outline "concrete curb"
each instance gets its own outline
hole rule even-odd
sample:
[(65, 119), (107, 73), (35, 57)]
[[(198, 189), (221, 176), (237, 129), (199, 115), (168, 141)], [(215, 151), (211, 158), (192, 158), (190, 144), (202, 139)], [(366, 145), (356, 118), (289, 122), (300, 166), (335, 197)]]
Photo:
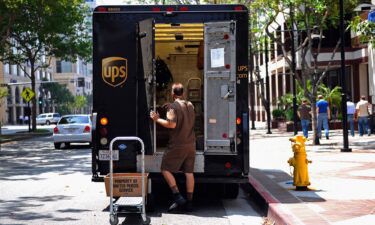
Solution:
[(249, 175), (249, 182), (253, 189), (256, 193), (252, 194), (257, 194), (261, 199), (262, 203), (260, 204), (265, 204), (266, 208), (267, 218), (271, 219), (276, 225), (295, 225), (303, 224), (288, 210), (283, 207), (282, 203), (279, 202), (272, 194), (268, 192), (264, 186), (257, 180), (253, 176)]
[(40, 137), (49, 136), (53, 134), (50, 132), (46, 133), (34, 133), (30, 134), (26, 133), (24, 134), (8, 135), (11, 136), (18, 136), (14, 138), (8, 140), (0, 141), (0, 144), (3, 144), (15, 141), (18, 141), (30, 139), (36, 137)]

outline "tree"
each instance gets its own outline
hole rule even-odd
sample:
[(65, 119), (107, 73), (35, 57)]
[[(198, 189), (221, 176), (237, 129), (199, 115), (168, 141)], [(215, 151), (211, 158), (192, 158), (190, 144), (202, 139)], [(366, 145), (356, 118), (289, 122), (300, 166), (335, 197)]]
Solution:
[[(301, 59), (300, 74), (292, 74), (300, 84), (304, 91), (304, 96), (311, 102), (312, 108), (312, 125), (314, 132), (314, 142), (316, 145), (317, 129), (316, 100), (319, 86), (327, 74), (332, 65), (332, 61), (342, 40), (338, 41), (331, 55), (331, 61), (324, 67), (319, 66), (318, 61), (318, 55), (320, 54), (324, 30), (337, 27), (339, 9), (337, 1), (329, 0), (290, 0), (286, 1), (270, 0), (255, 0), (250, 3), (250, 16), (251, 24), (256, 25), (251, 28), (252, 45), (260, 47), (259, 40), (265, 36), (272, 42), (276, 44), (282, 51), (283, 58), (289, 67), (293, 68), (291, 56), (291, 45), (294, 45), (299, 58)], [(344, 12), (351, 12), (356, 4), (357, 0), (346, 0), (344, 4), (346, 8)], [(297, 41), (291, 42), (292, 34)], [(283, 37), (282, 33), (288, 34)], [(310, 82), (311, 88), (308, 88)]]
[[(0, 61), (6, 63), (18, 65), (25, 74), (31, 81), (32, 90), (36, 93), (35, 86), (36, 71), (47, 68), (50, 64), (52, 57), (60, 58), (64, 60), (75, 61), (78, 57), (89, 59), (91, 52), (91, 39), (87, 29), (87, 25), (85, 19), (88, 15), (88, 8), (84, 6), (84, 0), (24, 0), (14, 1), (6, 0), (4, 4), (0, 4), (0, 11), (5, 11), (13, 9), (17, 17), (2, 20), (12, 20), (12, 26), (9, 32), (9, 36), (0, 47)], [(32, 129), (36, 130), (36, 98), (32, 98)], [(4, 29), (2, 22), (0, 30)]]
[[(0, 108), (1, 108), (5, 97), (7, 97), (9, 95), (8, 90), (8, 89), (4, 87), (0, 87)], [(0, 134), (1, 136), (1, 132), (2, 122), (0, 119)]]
[(12, 25), (14, 21), (17, 16), (16, 11), (16, 6), (19, 2), (19, 0), (3, 0), (1, 1), (0, 2), (0, 46), (4, 44), (5, 41), (9, 36), (10, 31), (12, 27)]
[(67, 114), (71, 113), (72, 107), (71, 107), (75, 100), (74, 96), (71, 93), (66, 86), (67, 85), (62, 85), (58, 83), (44, 83), (41, 85), (44, 90), (51, 93), (51, 104), (55, 106), (56, 107), (56, 111), (62, 114)]
[(84, 96), (75, 96), (74, 98), (74, 102), (72, 106), (72, 107), (75, 111), (77, 114), (79, 110), (80, 111), (83, 112), (81, 111), (87, 104), (87, 98)]

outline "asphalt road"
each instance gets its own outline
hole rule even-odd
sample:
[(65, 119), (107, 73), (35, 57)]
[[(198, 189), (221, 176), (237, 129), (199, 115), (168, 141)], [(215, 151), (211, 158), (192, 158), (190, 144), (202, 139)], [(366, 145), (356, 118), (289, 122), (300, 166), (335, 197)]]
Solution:
[[(54, 150), (51, 137), (45, 137), (26, 141), (3, 144), (0, 153), (0, 224), (36, 225), (53, 224), (108, 224), (109, 215), (108, 211), (109, 199), (105, 194), (104, 183), (91, 183), (91, 151), (85, 146), (73, 146), (69, 149)], [(194, 212), (187, 214), (173, 214), (165, 212), (171, 197), (167, 194), (156, 198), (156, 208), (155, 212), (150, 213), (152, 224), (168, 225), (181, 224), (222, 225), (262, 224), (262, 216), (254, 208), (252, 203), (247, 194), (242, 191), (236, 200), (221, 200), (213, 196), (202, 194), (197, 197)], [(130, 216), (126, 218), (120, 218), (120, 224), (139, 224), (140, 220), (137, 216)]]

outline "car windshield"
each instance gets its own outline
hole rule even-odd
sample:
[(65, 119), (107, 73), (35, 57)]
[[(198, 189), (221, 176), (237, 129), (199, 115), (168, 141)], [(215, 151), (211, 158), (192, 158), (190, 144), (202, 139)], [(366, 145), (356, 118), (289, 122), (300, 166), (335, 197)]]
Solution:
[(67, 116), (60, 119), (59, 124), (74, 124), (85, 123), (89, 123), (89, 119), (88, 116)]
[(36, 118), (45, 118), (47, 116), (45, 115), (40, 115)]

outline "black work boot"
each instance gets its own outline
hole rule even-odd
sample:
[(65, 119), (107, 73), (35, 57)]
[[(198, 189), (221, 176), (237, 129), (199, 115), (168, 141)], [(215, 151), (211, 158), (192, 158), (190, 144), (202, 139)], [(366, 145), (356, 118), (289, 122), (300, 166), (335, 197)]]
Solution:
[(185, 205), (186, 201), (184, 197), (179, 193), (174, 193), (176, 194), (173, 194), (174, 201), (170, 207), (168, 208), (168, 212), (170, 212), (184, 205)]

